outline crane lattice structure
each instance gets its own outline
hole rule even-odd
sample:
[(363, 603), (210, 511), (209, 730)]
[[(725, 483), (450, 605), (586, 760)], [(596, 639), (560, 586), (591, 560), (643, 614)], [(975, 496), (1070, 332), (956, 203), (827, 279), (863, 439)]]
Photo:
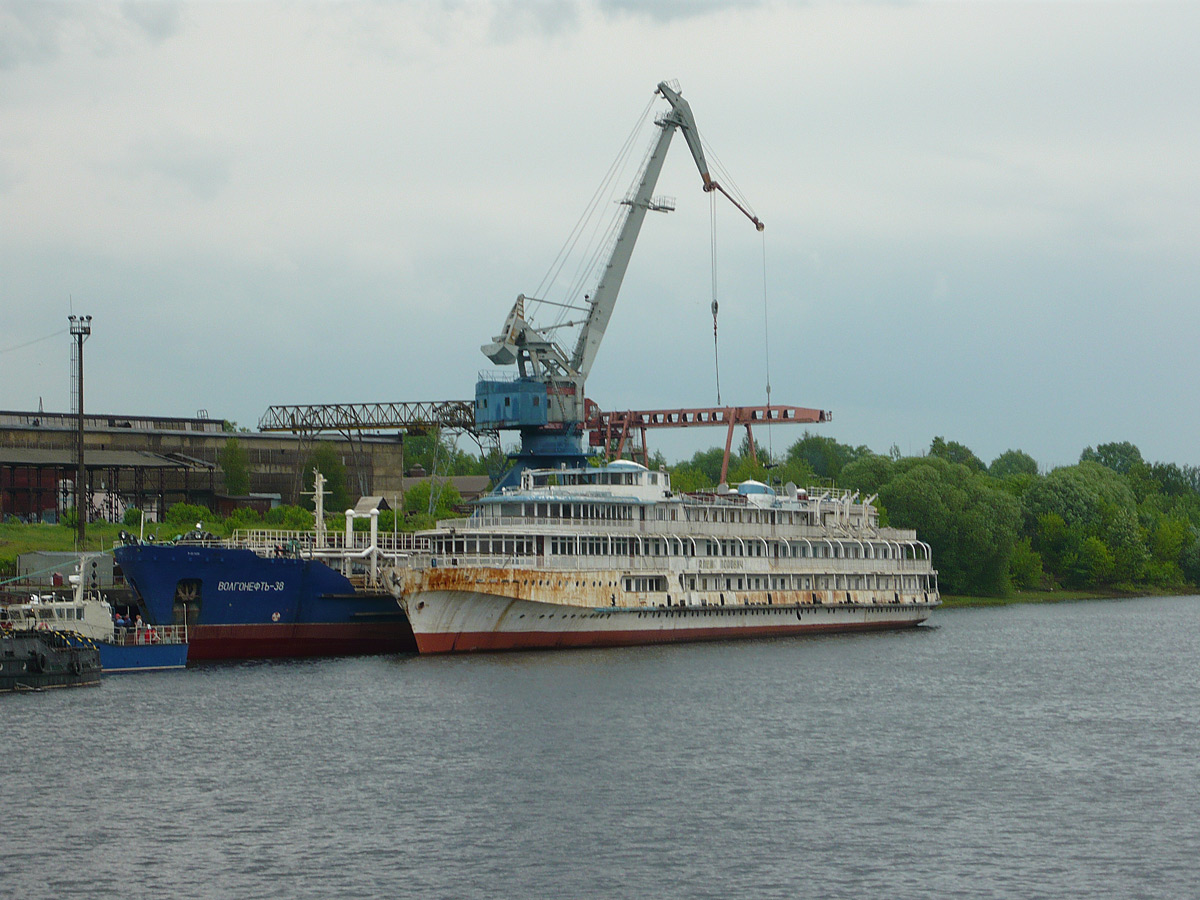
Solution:
[(472, 401), (425, 401), (394, 403), (350, 403), (271, 406), (259, 421), (259, 430), (266, 432), (314, 433), (322, 431), (359, 432), (366, 430), (405, 430), (411, 433), (437, 428), (475, 433), (474, 405)]
[(720, 479), (723, 484), (727, 479), (733, 434), (738, 426), (745, 426), (752, 460), (758, 461), (752, 429), (754, 425), (823, 423), (833, 420), (831, 411), (781, 405), (735, 407), (674, 409), (609, 412), (594, 411), (585, 424), (590, 433), (589, 444), (594, 447), (603, 447), (607, 459), (621, 458), (628, 450), (632, 456), (641, 456), (642, 465), (648, 465), (646, 430), (653, 428), (726, 427), (727, 433)]
[[(278, 405), (269, 407), (259, 421), (259, 431), (293, 433), (300, 437), (299, 457), (305, 458), (315, 436), (320, 433), (338, 433), (347, 439), (354, 457), (360, 492), (364, 495), (371, 493), (371, 486), (366, 481), (366, 468), (359, 464), (364, 431), (395, 431), (411, 435), (422, 435), (432, 430), (470, 434), (484, 457), (499, 449), (499, 433), (493, 429), (476, 429), (473, 401), (444, 401)], [(300, 466), (297, 470), (297, 493), (302, 472)]]

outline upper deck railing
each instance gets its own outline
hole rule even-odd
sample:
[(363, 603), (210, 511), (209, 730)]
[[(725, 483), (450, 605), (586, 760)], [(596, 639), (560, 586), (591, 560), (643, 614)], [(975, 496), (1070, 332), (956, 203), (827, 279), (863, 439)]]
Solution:
[(707, 522), (661, 519), (632, 520), (626, 519), (594, 519), (480, 515), (476, 517), (439, 520), (436, 525), (439, 530), (474, 531), (498, 529), (533, 534), (622, 534), (687, 536), (717, 539), (746, 538), (768, 538), (776, 540), (812, 541), (835, 540), (884, 540), (907, 542), (916, 541), (916, 530), (878, 527), (837, 530), (818, 525), (780, 524), (735, 522)]

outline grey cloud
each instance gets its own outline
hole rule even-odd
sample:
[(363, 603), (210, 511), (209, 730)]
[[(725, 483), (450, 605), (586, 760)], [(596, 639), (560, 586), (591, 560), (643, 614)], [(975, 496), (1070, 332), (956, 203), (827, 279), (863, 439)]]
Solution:
[(721, 9), (744, 9), (761, 5), (760, 2), (741, 0), (600, 0), (598, 7), (607, 14), (622, 14), (631, 13), (644, 15), (658, 22), (666, 22), (677, 19), (687, 19), (705, 15)]
[(231, 175), (231, 162), (225, 154), (195, 138), (180, 137), (145, 142), (132, 148), (125, 160), (114, 167), (117, 172), (132, 180), (143, 179), (148, 175), (182, 188), (197, 198), (203, 200), (213, 200), (229, 182)]
[(0, 70), (12, 70), (22, 64), (47, 62), (58, 55), (59, 39), (64, 24), (74, 17), (75, 11), (71, 6), (18, 0), (0, 6)]
[(121, 7), (124, 18), (139, 27), (155, 43), (161, 42), (175, 35), (179, 30), (181, 23), (181, 7), (173, 3), (165, 2), (127, 2)]
[(94, 50), (102, 55), (116, 51), (132, 37), (147, 39), (152, 43), (159, 43), (175, 34), (181, 25), (181, 7), (167, 2), (134, 2), (122, 4), (119, 10), (91, 3), (67, 2), (42, 2), (38, 0), (6, 0), (0, 7), (0, 71), (12, 70), (22, 65), (37, 65), (51, 62), (61, 55), (69, 42), (84, 37)]

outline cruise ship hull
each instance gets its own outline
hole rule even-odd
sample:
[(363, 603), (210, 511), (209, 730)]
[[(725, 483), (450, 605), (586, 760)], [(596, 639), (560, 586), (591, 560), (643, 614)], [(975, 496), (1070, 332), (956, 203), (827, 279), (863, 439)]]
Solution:
[(462, 652), (623, 646), (770, 637), (837, 632), (892, 630), (917, 626), (929, 617), (934, 604), (840, 604), (804, 603), (769, 605), (632, 608), (596, 608), (540, 602), (475, 591), (423, 590), (407, 595), (404, 600), (420, 654)]
[(743, 482), (736, 490), (694, 495), (672, 492), (668, 475), (625, 460), (600, 467), (524, 471), (519, 488), (508, 488), (479, 499), (470, 518), (444, 521), (427, 533), (429, 557), (388, 571), (385, 581), (406, 612), (420, 653), (637, 645), (911, 628), (925, 621), (940, 602), (929, 548), (910, 530), (879, 526), (873, 499), (830, 488), (813, 498), (788, 484), (782, 497), (762, 482)]

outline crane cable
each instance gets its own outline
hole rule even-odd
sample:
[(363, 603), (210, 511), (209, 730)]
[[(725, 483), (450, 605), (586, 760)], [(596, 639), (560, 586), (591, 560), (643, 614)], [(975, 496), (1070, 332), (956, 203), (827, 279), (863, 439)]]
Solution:
[[(767, 267), (765, 237), (765, 231), (760, 232), (762, 239), (762, 273), (763, 295), (764, 331), (764, 351), (766, 382), (766, 404), (769, 409), (771, 405), (771, 383), (769, 353), (769, 332), (767, 276)], [(767, 419), (768, 452), (769, 460), (774, 461), (773, 446), (773, 437), (771, 425), (772, 419), (768, 410)]]
[(717, 247), (716, 234), (716, 192), (710, 192), (710, 243), (711, 265), (711, 289), (712, 295), (711, 310), (713, 318), (714, 356), (714, 367), (716, 382), (716, 404), (719, 408), (721, 402), (719, 375), (719, 359), (717, 318), (718, 312), (717, 289), (717, 274), (716, 251)]

